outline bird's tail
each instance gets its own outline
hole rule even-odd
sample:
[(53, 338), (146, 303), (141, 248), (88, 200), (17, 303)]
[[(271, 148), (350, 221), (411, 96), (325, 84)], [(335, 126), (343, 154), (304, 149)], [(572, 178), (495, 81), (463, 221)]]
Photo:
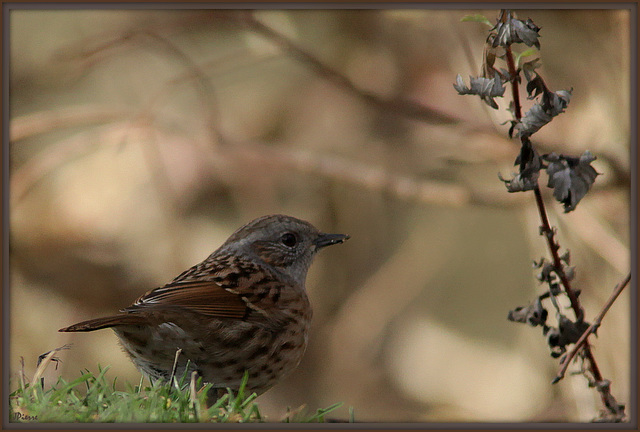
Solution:
[(132, 314), (120, 314), (112, 316), (93, 319), (77, 323), (68, 327), (57, 330), (60, 332), (86, 332), (124, 325), (142, 325), (148, 322), (143, 316)]

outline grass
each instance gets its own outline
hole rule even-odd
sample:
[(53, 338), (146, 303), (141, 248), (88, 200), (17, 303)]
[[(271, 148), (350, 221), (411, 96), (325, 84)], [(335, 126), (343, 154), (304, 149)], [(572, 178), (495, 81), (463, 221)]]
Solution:
[[(51, 354), (40, 365), (30, 383), (21, 374), (19, 386), (10, 396), (10, 422), (67, 423), (88, 422), (149, 423), (190, 423), (201, 422), (230, 423), (263, 422), (268, 421), (261, 415), (258, 405), (253, 401), (258, 395), (245, 392), (247, 377), (246, 373), (239, 391), (235, 394), (230, 390), (209, 407), (207, 403), (207, 393), (212, 384), (202, 385), (201, 379), (196, 379), (195, 374), (175, 377), (169, 382), (158, 382), (143, 386), (143, 378), (137, 387), (125, 382), (125, 391), (116, 390), (117, 378), (110, 382), (105, 376), (108, 369), (98, 366), (98, 374), (86, 370), (75, 380), (68, 382), (60, 377), (54, 386), (45, 390), (41, 377), (48, 363), (55, 360)], [(339, 407), (341, 402), (311, 414), (305, 413), (303, 409), (288, 412), (281, 422), (325, 422), (325, 415)]]

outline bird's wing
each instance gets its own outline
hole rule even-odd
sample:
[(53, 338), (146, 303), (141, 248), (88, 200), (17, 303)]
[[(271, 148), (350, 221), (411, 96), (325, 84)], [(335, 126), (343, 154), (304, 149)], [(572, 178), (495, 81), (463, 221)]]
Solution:
[(272, 274), (257, 264), (228, 255), (208, 259), (184, 272), (170, 283), (162, 287), (151, 290), (136, 300), (133, 305), (122, 310), (122, 312), (140, 312), (144, 309), (164, 309), (168, 307), (179, 307), (208, 316), (219, 318), (227, 318), (246, 319), (256, 311), (268, 317), (268, 308), (277, 302), (282, 285)]

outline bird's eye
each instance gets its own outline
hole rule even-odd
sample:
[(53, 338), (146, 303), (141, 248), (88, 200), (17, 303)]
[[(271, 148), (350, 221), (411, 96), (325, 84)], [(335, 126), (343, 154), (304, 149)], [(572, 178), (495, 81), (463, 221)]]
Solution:
[(293, 247), (297, 244), (297, 240), (296, 236), (292, 233), (286, 233), (281, 236), (281, 243), (288, 247)]

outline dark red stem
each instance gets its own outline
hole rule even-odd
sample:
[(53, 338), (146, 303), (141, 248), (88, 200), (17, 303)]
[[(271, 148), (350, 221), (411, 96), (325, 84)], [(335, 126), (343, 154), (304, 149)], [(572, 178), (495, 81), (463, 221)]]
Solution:
[[(534, 192), (537, 206), (542, 224), (541, 227), (541, 232), (546, 239), (554, 264), (555, 271), (559, 278), (569, 299), (577, 321), (582, 321), (584, 317), (584, 311), (575, 292), (572, 288), (569, 280), (566, 275), (558, 252), (560, 247), (555, 240), (555, 234), (549, 223), (544, 203), (539, 186), (535, 185)], [(514, 104), (514, 115), (517, 121), (522, 118), (522, 110), (520, 102), (519, 82), (518, 75), (511, 47), (507, 45), (505, 54), (505, 58), (510, 76), (510, 80)], [(592, 353), (586, 337), (583, 346), (583, 353), (593, 377), (596, 382), (601, 382), (603, 379), (596, 361)], [(598, 387), (603, 404), (613, 413), (617, 412), (617, 407), (611, 407), (609, 403), (609, 386)], [(506, 19), (508, 14), (503, 11), (500, 19)]]

